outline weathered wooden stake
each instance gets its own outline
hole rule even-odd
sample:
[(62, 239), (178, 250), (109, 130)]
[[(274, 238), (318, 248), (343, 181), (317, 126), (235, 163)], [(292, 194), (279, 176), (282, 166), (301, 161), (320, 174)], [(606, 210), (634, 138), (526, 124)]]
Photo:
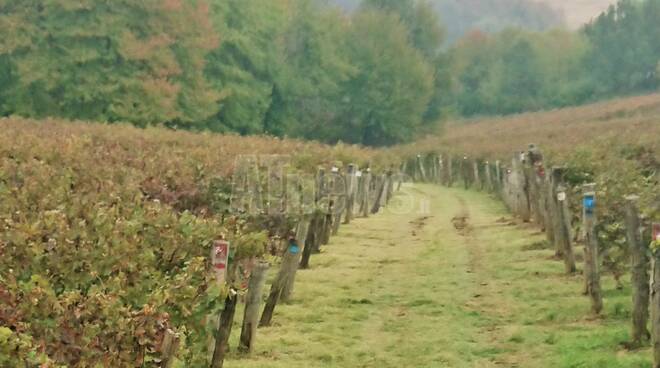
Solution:
[(637, 204), (639, 196), (629, 196), (625, 198), (626, 200), (626, 224), (627, 236), (631, 257), (631, 267), (632, 299), (633, 303), (632, 314), (632, 338), (631, 345), (635, 348), (640, 347), (650, 336), (647, 326), (649, 315), (649, 299), (650, 293), (648, 269), (649, 267), (649, 259), (647, 255), (648, 248), (644, 242), (643, 231), (640, 222)]
[(427, 180), (426, 172), (425, 171), (422, 158), (421, 155), (417, 155), (417, 165), (419, 170), (420, 176), (420, 180), (424, 182), (428, 181)]
[(259, 327), (263, 327), (270, 326), (275, 308), (281, 296), (282, 290), (289, 276), (288, 272), (294, 268), (293, 264), (297, 265), (299, 260), (299, 246), (297, 250), (293, 246), (294, 242), (288, 241), (287, 249), (282, 257), (282, 260), (279, 271), (271, 286), (270, 292), (268, 297), (259, 323)]
[(602, 311), (603, 305), (601, 292), (599, 268), (599, 247), (596, 230), (596, 220), (595, 205), (596, 201), (595, 184), (587, 184), (583, 186), (583, 226), (585, 233), (585, 277), (588, 295), (590, 296), (592, 306), (591, 309), (594, 314), (598, 314)]
[(255, 338), (258, 324), (259, 314), (266, 277), (269, 267), (269, 263), (261, 262), (253, 269), (250, 278), (248, 285), (248, 290), (245, 303), (245, 307), (239, 347), (240, 352), (249, 354), (253, 351)]
[(312, 219), (308, 230), (306, 239), (304, 243), (304, 247), (300, 264), (300, 269), (308, 269), (310, 260), (312, 254), (320, 248), (321, 241), (320, 237), (323, 230), (323, 225), (325, 213), (318, 211), (312, 215)]
[(373, 206), (371, 210), (371, 214), (377, 214), (382, 206), (383, 199), (386, 195), (386, 193), (388, 182), (387, 177), (384, 173), (380, 178), (378, 182), (378, 186), (376, 191), (376, 195)]
[(475, 159), (472, 164), (473, 168), (473, 176), (474, 188), (478, 190), (482, 190), (483, 188), (480, 178), (480, 176), (478, 160)]
[(325, 214), (325, 218), (323, 224), (321, 235), (321, 244), (326, 246), (329, 242), (332, 230), (334, 218), (333, 212), (334, 210), (334, 200), (329, 200), (328, 205), (327, 211)]
[(529, 144), (527, 152), (525, 156), (524, 173), (528, 194), (530, 210), (537, 225), (544, 227), (545, 221), (543, 217), (543, 213), (541, 203), (539, 176), (538, 170), (542, 167), (543, 160), (543, 156), (541, 152), (535, 144)]
[(166, 330), (161, 349), (162, 356), (161, 361), (161, 368), (170, 368), (172, 365), (180, 343), (180, 336), (172, 330)]
[(461, 162), (461, 174), (463, 178), (464, 188), (465, 190), (469, 189), (470, 183), (470, 170), (468, 158), (467, 156), (464, 156), (462, 161)]
[(234, 289), (230, 289), (225, 301), (225, 305), (220, 317), (218, 328), (216, 335), (215, 345), (211, 363), (211, 368), (222, 368), (223, 366), (225, 357), (228, 350), (228, 343), (233, 325), (234, 317), (238, 300), (238, 294)]
[(489, 193), (493, 191), (493, 184), (491, 172), (491, 166), (488, 160), (484, 163), (484, 167), (486, 182), (486, 189)]
[(296, 262), (292, 262), (288, 264), (289, 268), (286, 272), (287, 276), (285, 282), (283, 283), (280, 300), (284, 302), (289, 302), (293, 293), (296, 275), (299, 267), (299, 262), (301, 255), (301, 250), (306, 240), (310, 224), (309, 216), (304, 216), (298, 223), (296, 228), (295, 239), (292, 240), (298, 248), (298, 252), (294, 254)]
[(438, 154), (439, 172), (439, 179), (438, 184), (445, 186), (449, 185), (448, 184), (447, 171), (447, 156), (442, 154)]
[(516, 211), (524, 222), (530, 222), (531, 218), (531, 212), (529, 190), (529, 185), (525, 175), (524, 164), (526, 157), (524, 153), (519, 152), (514, 154), (514, 157), (512, 161), (512, 172), (511, 174), (514, 187), (512, 189), (514, 193), (517, 211)]
[(555, 255), (558, 257), (562, 257), (565, 246), (564, 229), (564, 221), (562, 219), (563, 214), (562, 211), (563, 201), (567, 201), (567, 192), (563, 184), (564, 167), (553, 167), (551, 170), (550, 180), (547, 188), (550, 201), (549, 200), (550, 205), (548, 209), (550, 213), (547, 217), (552, 221), (552, 227), (545, 232), (548, 234), (553, 234), (547, 238), (552, 239), (555, 249)]
[(357, 179), (356, 172), (358, 167), (354, 164), (349, 164), (347, 170), (345, 177), (346, 197), (346, 209), (345, 213), (344, 224), (349, 224), (352, 219), (354, 207), (355, 195), (357, 185), (356, 181)]
[(502, 191), (503, 180), (501, 170), (501, 163), (498, 159), (495, 163), (495, 181), (496, 185), (495, 186), (495, 190), (501, 193)]
[[(559, 230), (558, 228), (560, 240), (559, 239), (561, 255), (564, 261), (566, 274), (571, 274), (576, 272), (576, 268), (574, 254), (572, 244), (571, 228), (570, 217), (571, 219), (566, 191), (568, 190), (561, 184), (557, 189), (558, 194), (557, 195), (555, 205), (557, 209), (556, 213)], [(552, 229), (546, 230), (552, 232)]]
[(453, 165), (453, 160), (450, 155), (447, 158), (447, 165), (446, 163), (447, 171), (447, 186), (452, 188), (454, 180)]
[[(346, 208), (346, 203), (347, 183), (344, 177), (340, 172), (336, 172), (333, 176), (332, 182), (333, 182), (332, 190), (333, 202), (333, 211), (332, 228), (331, 235), (337, 235), (340, 227), (342, 215)], [(343, 198), (344, 202), (342, 203), (340, 202), (340, 198)]]
[(372, 184), (371, 179), (372, 175), (369, 168), (363, 174), (363, 188), (362, 201), (360, 205), (360, 211), (363, 217), (369, 217), (369, 201), (371, 193), (371, 186)]
[(650, 291), (651, 299), (651, 309), (650, 313), (652, 330), (651, 331), (651, 342), (653, 350), (653, 368), (660, 368), (660, 252), (655, 251), (652, 256), (651, 279)]
[(545, 230), (546, 238), (549, 244), (555, 244), (555, 235), (554, 218), (556, 215), (554, 207), (554, 200), (552, 191), (551, 180), (552, 171), (549, 171), (544, 179), (541, 183), (539, 189), (541, 193), (542, 198), (544, 215), (545, 225)]

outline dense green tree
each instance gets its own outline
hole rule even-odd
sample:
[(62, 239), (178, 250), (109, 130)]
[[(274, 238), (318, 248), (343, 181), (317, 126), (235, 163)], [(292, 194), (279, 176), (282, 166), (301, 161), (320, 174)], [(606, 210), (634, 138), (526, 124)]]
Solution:
[(413, 137), (420, 126), (422, 116), (425, 111), (432, 92), (433, 73), (422, 54), (409, 44), (405, 25), (394, 14), (371, 10), (364, 10), (353, 16), (349, 45), (351, 57), (359, 72), (345, 85), (349, 96), (344, 118), (342, 122), (344, 126), (342, 140), (350, 142), (361, 142), (372, 145), (384, 145), (406, 141)]
[(363, 9), (373, 9), (388, 13), (396, 14), (407, 28), (411, 44), (416, 48), (421, 51), (428, 60), (433, 60), (437, 55), (442, 45), (444, 32), (440, 25), (440, 21), (430, 2), (426, 1), (410, 0), (364, 0), (362, 4)]
[(211, 118), (208, 124), (211, 129), (217, 131), (234, 131), (243, 134), (257, 134), (265, 132), (264, 121), (267, 112), (271, 107), (274, 84), (273, 80), (275, 68), (273, 64), (278, 51), (278, 42), (285, 28), (285, 12), (280, 4), (271, 0), (225, 0), (213, 2), (214, 26), (223, 37), (221, 46), (209, 53), (206, 74), (210, 83), (225, 97), (221, 100), (218, 114)]
[(654, 89), (658, 87), (658, 80), (655, 75), (660, 55), (660, 46), (657, 41), (660, 34), (660, 0), (648, 0), (641, 2), (626, 0), (621, 0), (586, 27), (584, 31), (592, 46), (585, 64), (585, 70), (592, 74), (594, 90), (597, 95), (609, 95)]
[(494, 114), (507, 114), (579, 103), (589, 98), (589, 88), (583, 62), (588, 49), (586, 41), (580, 34), (559, 30), (543, 33), (508, 30), (495, 35), (475, 32), (460, 42), (451, 51), (452, 57), (450, 69), (455, 77), (453, 92), (456, 96), (456, 109), (463, 115)]
[(12, 95), (10, 111), (27, 116), (58, 116), (70, 118), (111, 121), (126, 120), (140, 125), (167, 122), (190, 126), (213, 113), (217, 96), (207, 85), (202, 73), (205, 53), (217, 45), (217, 34), (212, 31), (208, 16), (209, 10), (205, 1), (159, 0), (132, 1), (120, 0), (111, 3), (95, 0), (53, 0), (43, 1), (1, 0), (0, 5), (0, 32), (7, 37), (0, 38), (0, 58), (8, 59), (19, 78), (7, 93)]
[(347, 18), (338, 11), (322, 11), (312, 0), (293, 0), (288, 3), (287, 17), (289, 21), (280, 42), (277, 56), (273, 61), (275, 65), (273, 101), (267, 114), (265, 124), (267, 133), (278, 135), (288, 135), (327, 140), (335, 140), (338, 127), (334, 124), (343, 103), (344, 92), (341, 88), (343, 84), (355, 71), (346, 51), (347, 34), (349, 23)]

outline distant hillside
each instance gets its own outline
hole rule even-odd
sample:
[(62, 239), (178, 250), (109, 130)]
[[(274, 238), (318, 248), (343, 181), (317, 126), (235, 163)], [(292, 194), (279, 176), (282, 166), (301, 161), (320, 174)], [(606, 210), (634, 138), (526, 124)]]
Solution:
[(543, 2), (553, 7), (553, 8), (561, 10), (566, 20), (566, 23), (572, 28), (577, 28), (593, 19), (608, 8), (612, 4), (617, 2), (614, 0), (536, 0), (542, 2)]
[[(447, 30), (447, 37), (450, 42), (454, 41), (469, 31), (476, 29), (489, 32), (495, 32), (508, 27), (519, 27), (532, 30), (543, 30), (559, 26), (568, 26), (572, 28), (577, 28), (590, 20), (606, 9), (615, 0), (467, 0), (431, 0), (438, 12)], [(318, 0), (333, 5), (337, 5), (350, 12), (359, 6), (360, 0)]]
[(646, 148), (656, 165), (660, 165), (660, 123), (660, 93), (641, 96), (622, 98), (581, 106), (543, 112), (527, 113), (502, 117), (491, 117), (450, 122), (440, 136), (431, 136), (409, 145), (401, 146), (405, 150), (416, 152), (424, 152), (443, 147), (455, 153), (481, 157), (510, 158), (511, 154), (530, 143), (535, 143), (543, 147), (546, 152), (562, 155), (572, 152), (577, 148), (596, 141), (611, 142)]

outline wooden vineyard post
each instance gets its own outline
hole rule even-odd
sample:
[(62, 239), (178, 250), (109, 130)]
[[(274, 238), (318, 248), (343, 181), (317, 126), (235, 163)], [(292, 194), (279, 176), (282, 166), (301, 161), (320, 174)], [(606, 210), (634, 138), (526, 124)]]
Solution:
[(498, 160), (496, 160), (495, 165), (495, 184), (496, 182), (495, 190), (502, 194), (502, 190), (503, 180), (501, 170), (501, 162)]
[[(557, 187), (556, 207), (557, 209), (555, 213), (557, 217), (557, 222), (559, 227), (560, 247), (561, 252), (565, 265), (565, 270), (568, 275), (576, 272), (576, 267), (572, 244), (570, 217), (566, 188), (562, 185)], [(551, 229), (546, 230), (551, 232)]]
[(439, 169), (439, 184), (444, 186), (448, 186), (447, 164), (446, 157), (448, 156), (440, 154), (438, 155)]
[(447, 172), (446, 174), (447, 168), (445, 167), (445, 163), (444, 156), (439, 154), (438, 157), (438, 179), (437, 184), (443, 185), (447, 185), (447, 181), (446, 176), (447, 178)]
[(163, 341), (161, 348), (162, 358), (160, 368), (168, 368), (172, 367), (173, 362), (180, 343), (180, 336), (171, 329), (167, 329), (164, 336)]
[(508, 209), (515, 215), (517, 210), (517, 205), (513, 193), (512, 183), (511, 179), (512, 175), (512, 171), (505, 166), (501, 166), (501, 173), (502, 177), (501, 188), (502, 197)]
[(346, 201), (347, 185), (346, 181), (341, 174), (339, 169), (336, 166), (333, 170), (332, 187), (332, 193), (333, 203), (331, 235), (337, 235), (341, 222), (342, 215), (344, 210), (346, 206), (346, 202), (343, 203), (343, 207), (338, 204), (340, 203), (339, 199), (342, 198)]
[(547, 238), (553, 240), (555, 247), (555, 255), (559, 257), (563, 255), (563, 250), (565, 247), (564, 228), (565, 222), (562, 218), (563, 214), (562, 202), (567, 200), (567, 193), (563, 184), (564, 167), (552, 167), (551, 172), (550, 181), (548, 185), (549, 196), (551, 200), (548, 208), (549, 212), (548, 216), (552, 222), (552, 227), (546, 231), (549, 234), (553, 234)]
[[(651, 279), (650, 291), (651, 299), (651, 308), (650, 312), (651, 320), (651, 340), (653, 351), (653, 368), (660, 368), (660, 252), (656, 249), (652, 249)], [(660, 242), (660, 223), (652, 225), (652, 239), (654, 243)]]
[(319, 210), (318, 205), (325, 199), (327, 207), (327, 212), (323, 215), (319, 237), (320, 237), (320, 244), (328, 244), (330, 235), (330, 228), (332, 221), (332, 209), (333, 203), (328, 189), (329, 185), (325, 175), (325, 171), (323, 168), (319, 168), (318, 175), (317, 191), (315, 199), (317, 206), (316, 210)]
[(554, 245), (557, 250), (557, 247), (555, 241), (555, 233), (556, 229), (555, 226), (556, 220), (555, 197), (552, 185), (552, 170), (548, 174), (543, 182), (541, 190), (544, 192), (545, 202), (545, 214), (544, 216), (546, 224), (546, 238), (549, 244)]
[(399, 171), (396, 178), (397, 184), (397, 186), (396, 191), (398, 192), (401, 190), (403, 183), (405, 175), (405, 171), (401, 170), (402, 171)]
[(426, 172), (425, 171), (422, 158), (418, 153), (417, 158), (417, 165), (419, 172), (420, 177), (419, 180), (423, 182), (426, 182), (427, 180)]
[[(321, 243), (323, 243), (326, 235), (329, 231), (326, 222), (327, 213), (332, 213), (331, 208), (328, 209), (328, 212), (324, 212), (322, 208), (322, 200), (325, 194), (320, 191), (316, 194), (314, 210), (304, 242), (300, 243), (304, 246), (299, 268), (305, 269), (309, 268), (309, 261), (313, 252), (319, 252), (321, 248)], [(324, 179), (320, 174), (317, 179), (319, 183)], [(331, 215), (327, 221), (332, 221)], [(329, 202), (327, 206), (331, 206)], [(329, 241), (329, 235), (327, 240)]]
[(382, 192), (380, 196), (380, 202), (379, 207), (382, 208), (386, 206), (388, 198), (387, 199), (389, 190), (390, 182), (391, 177), (389, 172), (386, 172), (383, 176), (383, 183)]
[(369, 217), (369, 202), (371, 191), (371, 179), (372, 175), (370, 170), (368, 167), (363, 174), (363, 190), (362, 199), (360, 205), (360, 212), (362, 215), (362, 217)]
[(524, 223), (525, 222), (530, 222), (531, 218), (531, 212), (528, 183), (524, 174), (525, 170), (524, 171), (525, 154), (521, 152), (515, 154), (512, 163), (512, 179), (515, 185), (513, 189), (515, 197), (517, 211)]
[(270, 326), (275, 308), (280, 299), (282, 290), (289, 276), (289, 272), (298, 264), (300, 249), (293, 236), (290, 236), (287, 242), (287, 248), (283, 256), (279, 271), (271, 286), (271, 288), (259, 323), (259, 327), (263, 327)]
[(231, 288), (226, 298), (224, 308), (221, 314), (215, 340), (215, 345), (211, 363), (211, 368), (222, 368), (223, 366), (225, 357), (228, 350), (228, 343), (232, 328), (237, 304), (238, 302), (238, 293), (232, 288)]
[[(334, 209), (334, 200), (329, 199), (328, 206), (324, 215), (324, 219), (322, 227), (321, 236), (321, 245), (325, 245), (329, 244), (331, 234), (333, 226), (334, 217), (333, 213)], [(330, 198), (330, 196), (327, 197)]]
[(290, 248), (296, 246), (298, 251), (294, 253), (295, 262), (288, 264), (289, 268), (286, 272), (287, 276), (281, 290), (280, 300), (284, 302), (289, 302), (293, 292), (296, 276), (299, 266), (299, 262), (301, 255), (301, 249), (307, 236), (310, 225), (310, 221), (308, 216), (304, 216), (298, 223), (294, 239), (290, 240)]
[(473, 176), (474, 188), (477, 190), (481, 190), (483, 189), (482, 184), (480, 179), (479, 166), (478, 160), (475, 159), (472, 164), (473, 170)]
[[(401, 171), (405, 174), (407, 175), (408, 173), (408, 161), (410, 160), (404, 160), (402, 164), (402, 166)], [(371, 165), (367, 165), (367, 168), (371, 167), (369, 166)], [(413, 175), (414, 177), (414, 174)]]
[(592, 310), (593, 314), (598, 314), (602, 311), (603, 305), (601, 292), (599, 268), (599, 247), (596, 230), (596, 201), (595, 184), (587, 184), (583, 186), (583, 228), (585, 232), (585, 279), (587, 287), (587, 292), (591, 300)]
[(447, 170), (447, 186), (452, 188), (454, 179), (453, 172), (453, 160), (451, 156), (447, 156), (447, 165), (446, 163)]
[(470, 181), (469, 182), (470, 172), (468, 157), (464, 156), (462, 161), (461, 164), (461, 174), (463, 178), (464, 188), (465, 190), (469, 189)]
[(387, 205), (390, 201), (393, 196), (394, 190), (394, 174), (393, 170), (389, 170), (387, 173), (387, 184), (385, 192), (385, 201), (383, 202), (383, 206)]
[(428, 167), (428, 182), (432, 183), (435, 182), (436, 176), (436, 162), (434, 157), (431, 153), (431, 155), (427, 156), (426, 160), (422, 160), (431, 164)]
[(308, 269), (311, 256), (312, 253), (320, 249), (321, 237), (323, 230), (323, 224), (325, 215), (322, 211), (318, 210), (312, 215), (312, 220), (311, 220), (307, 234), (306, 240), (304, 242), (304, 248), (302, 253), (302, 257), (300, 261), (300, 269)]
[(650, 338), (647, 326), (649, 315), (649, 299), (650, 293), (648, 269), (649, 261), (647, 254), (648, 249), (643, 238), (643, 230), (641, 226), (637, 204), (639, 196), (626, 196), (626, 222), (627, 238), (630, 250), (631, 258), (631, 267), (632, 299), (633, 303), (632, 314), (632, 338), (631, 345), (636, 348), (642, 346), (644, 340)]
[(264, 286), (269, 265), (269, 263), (261, 262), (253, 269), (250, 278), (248, 285), (248, 290), (245, 303), (244, 315), (240, 339), (239, 350), (243, 353), (252, 353), (258, 324), (259, 314)]
[(356, 180), (357, 179), (356, 172), (356, 165), (349, 163), (345, 177), (346, 193), (346, 207), (344, 224), (349, 224), (352, 219), (354, 206), (355, 197), (355, 193), (357, 185)]
[(535, 144), (529, 144), (525, 169), (525, 173), (529, 195), (530, 207), (536, 223), (545, 230), (545, 222), (542, 202), (542, 198), (540, 180), (541, 171), (543, 168), (543, 156), (541, 152)]
[(493, 184), (491, 172), (491, 166), (489, 162), (490, 161), (486, 161), (484, 165), (485, 176), (486, 180), (486, 189), (489, 193), (493, 191)]
[(385, 194), (387, 182), (387, 178), (385, 174), (380, 176), (378, 181), (378, 185), (376, 189), (376, 194), (373, 206), (371, 210), (371, 214), (377, 214), (380, 210), (382, 204), (383, 198)]

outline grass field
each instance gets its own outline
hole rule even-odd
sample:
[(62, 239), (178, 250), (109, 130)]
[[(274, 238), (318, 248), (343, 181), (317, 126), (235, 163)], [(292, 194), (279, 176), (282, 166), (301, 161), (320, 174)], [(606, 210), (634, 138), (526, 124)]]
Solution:
[[(225, 367), (531, 367), (650, 367), (650, 353), (645, 350), (628, 352), (619, 345), (628, 338), (629, 300), (628, 284), (618, 291), (609, 277), (604, 278), (605, 312), (602, 318), (590, 318), (588, 299), (581, 295), (582, 281), (580, 276), (564, 276), (562, 265), (543, 244), (544, 237), (531, 227), (515, 224), (501, 204), (485, 194), (423, 185), (407, 186), (384, 214), (343, 227), (322, 254), (312, 259), (312, 269), (299, 274), (293, 303), (278, 308), (274, 327), (259, 331), (256, 351), (250, 359), (233, 355)], [(452, 223), (452, 217), (469, 214), (468, 226), (458, 231)], [(429, 213), (420, 211), (420, 202), (430, 198)], [(413, 210), (405, 210), (411, 202), (415, 205)]]

